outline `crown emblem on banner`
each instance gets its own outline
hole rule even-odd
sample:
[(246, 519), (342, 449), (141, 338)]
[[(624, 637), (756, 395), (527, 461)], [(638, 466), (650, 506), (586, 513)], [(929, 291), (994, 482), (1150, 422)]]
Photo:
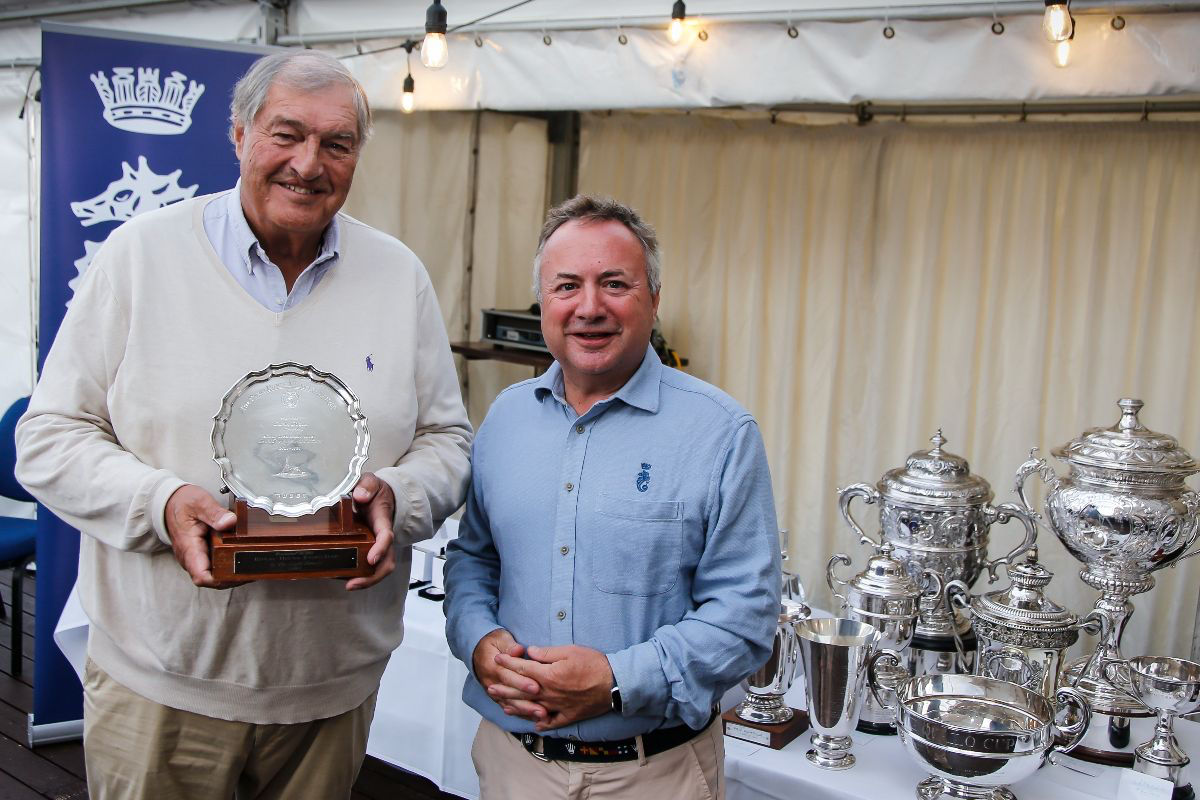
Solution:
[(186, 75), (174, 70), (160, 86), (158, 69), (138, 67), (135, 85), (134, 67), (114, 67), (111, 83), (102, 70), (90, 76), (104, 105), (103, 116), (109, 124), (119, 129), (140, 133), (164, 135), (183, 134), (191, 125), (191, 112), (204, 90), (204, 85), (191, 80), (185, 89)]

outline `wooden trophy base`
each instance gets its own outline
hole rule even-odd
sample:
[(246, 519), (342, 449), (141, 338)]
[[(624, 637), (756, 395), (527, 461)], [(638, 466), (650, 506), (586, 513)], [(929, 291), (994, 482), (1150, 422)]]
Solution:
[(749, 722), (737, 716), (733, 708), (721, 714), (724, 735), (758, 744), (774, 749), (781, 749), (795, 739), (809, 728), (809, 718), (807, 712), (794, 709), (792, 718), (787, 722), (773, 725)]
[(354, 512), (352, 500), (348, 497), (342, 497), (338, 505), (322, 509), (313, 514), (295, 518), (272, 515), (262, 509), (249, 506), (243, 499), (235, 499), (234, 510), (237, 516), (237, 526), (233, 532), (212, 532), (210, 550), (213, 579), (219, 582), (240, 582), (254, 580), (285, 580), (362, 577), (374, 574), (374, 567), (367, 562), (367, 555), (376, 538), (361, 515)]

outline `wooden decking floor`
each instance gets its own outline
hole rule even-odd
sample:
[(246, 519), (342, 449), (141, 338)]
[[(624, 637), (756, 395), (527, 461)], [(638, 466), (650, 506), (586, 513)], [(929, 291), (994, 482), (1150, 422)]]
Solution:
[[(77, 742), (43, 745), (31, 750), (26, 743), (27, 718), (33, 703), (33, 643), (36, 578), (30, 574), (24, 583), (25, 605), (23, 624), (24, 654), (21, 675), (11, 675), (10, 660), (11, 630), (9, 616), (0, 622), (0, 800), (84, 800), (88, 795), (82, 743)], [(442, 793), (429, 781), (368, 756), (353, 791), (352, 800), (457, 800), (455, 796)], [(0, 593), (6, 614), (11, 612), (11, 569), (0, 572)]]

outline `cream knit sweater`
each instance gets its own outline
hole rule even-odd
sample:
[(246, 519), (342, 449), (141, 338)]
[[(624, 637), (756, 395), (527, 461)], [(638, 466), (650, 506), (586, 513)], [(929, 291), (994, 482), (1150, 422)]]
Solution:
[[(211, 197), (200, 197), (137, 217), (114, 231), (95, 258), (62, 324), (17, 435), (19, 480), (60, 518), (83, 532), (78, 587), (91, 627), (88, 655), (113, 679), (157, 703), (209, 716), (255, 723), (293, 723), (336, 715), (358, 705), (375, 690), (391, 651), (400, 644), (412, 542), (428, 536), (465, 498), (471, 435), (435, 294), (421, 262), (400, 242), (343, 215), (341, 259), (303, 303), (280, 314), (265, 309), (239, 287), (215, 254), (203, 230), (202, 209)], [(225, 392), (244, 374), (284, 360), (308, 364), (339, 376), (359, 398), (372, 436), (366, 470), (375, 472), (396, 491), (397, 568), (393, 575), (365, 591), (347, 592), (340, 580), (263, 581), (224, 591), (196, 588), (173, 557), (162, 519), (166, 500), (183, 483), (198, 484), (216, 495), (221, 485), (210, 442), (212, 419)]]

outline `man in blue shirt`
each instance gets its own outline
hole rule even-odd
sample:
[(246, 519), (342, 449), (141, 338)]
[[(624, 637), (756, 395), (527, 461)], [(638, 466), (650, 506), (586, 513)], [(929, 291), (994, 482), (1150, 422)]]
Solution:
[(472, 482), (458, 539), (447, 548), (446, 609), (448, 643), (470, 671), (462, 697), (484, 717), (472, 750), (484, 800), (515, 798), (722, 798), (724, 744), (714, 708), (724, 692), (768, 660), (779, 606), (780, 570), (775, 510), (763, 443), (752, 416), (717, 388), (661, 364), (649, 342), (659, 301), (660, 261), (655, 233), (633, 210), (610, 200), (579, 196), (550, 211), (533, 263), (543, 336), (556, 361), (544, 375), (501, 392), (474, 441)]

